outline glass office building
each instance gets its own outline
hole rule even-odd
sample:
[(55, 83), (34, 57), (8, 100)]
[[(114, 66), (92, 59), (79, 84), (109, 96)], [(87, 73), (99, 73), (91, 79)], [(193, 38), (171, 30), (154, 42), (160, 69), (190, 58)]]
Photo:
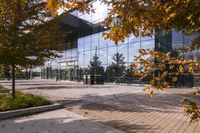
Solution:
[[(70, 14), (65, 16), (61, 22), (61, 27), (65, 30), (71, 30), (72, 34), (66, 39), (65, 50), (61, 53), (62, 57), (57, 59), (52, 60), (46, 63), (46, 66), (42, 68), (41, 74), (43, 78), (61, 80), (82, 81), (83, 75), (90, 73), (89, 69), (90, 63), (93, 59), (94, 56), (98, 56), (99, 59), (104, 72), (100, 74), (102, 74), (107, 82), (137, 83), (140, 83), (137, 78), (131, 77), (130, 72), (131, 70), (129, 66), (133, 63), (134, 56), (138, 55), (138, 49), (144, 49), (149, 48), (164, 52), (167, 52), (182, 46), (189, 44), (194, 37), (186, 37), (181, 34), (174, 32), (176, 31), (165, 32), (161, 30), (156, 31), (156, 35), (151, 37), (135, 37), (131, 34), (130, 37), (126, 38), (124, 42), (120, 42), (117, 46), (114, 42), (108, 40), (104, 40), (102, 36), (103, 32), (110, 30), (101, 23), (106, 17), (108, 13), (109, 8), (98, 1), (93, 3), (94, 10), (95, 8), (95, 13), (83, 14), (75, 11)], [(125, 68), (116, 78), (115, 75), (110, 75), (110, 73), (113, 73), (112, 70), (108, 69), (114, 62), (113, 58), (116, 54), (117, 53), (123, 56), (123, 63), (122, 63)]]

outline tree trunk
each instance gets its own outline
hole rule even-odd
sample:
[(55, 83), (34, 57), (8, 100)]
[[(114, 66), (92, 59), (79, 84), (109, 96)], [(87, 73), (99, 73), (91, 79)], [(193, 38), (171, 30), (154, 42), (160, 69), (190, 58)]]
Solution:
[(12, 97), (15, 98), (16, 97), (15, 90), (15, 65), (13, 63), (12, 68)]

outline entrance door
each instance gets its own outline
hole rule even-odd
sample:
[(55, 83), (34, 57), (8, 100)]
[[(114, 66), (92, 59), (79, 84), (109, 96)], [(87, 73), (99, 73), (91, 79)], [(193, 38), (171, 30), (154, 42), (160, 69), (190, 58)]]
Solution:
[(71, 81), (75, 81), (76, 79), (76, 73), (75, 69), (70, 68), (69, 70), (68, 68), (68, 79)]

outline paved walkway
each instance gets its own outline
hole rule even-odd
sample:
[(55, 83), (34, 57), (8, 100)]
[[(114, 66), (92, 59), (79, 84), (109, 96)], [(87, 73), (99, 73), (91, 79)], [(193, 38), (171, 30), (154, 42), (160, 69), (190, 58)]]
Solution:
[[(158, 91), (153, 98), (148, 97), (146, 93), (144, 92), (142, 87), (126, 86), (106, 85), (102, 85), (88, 86), (80, 84), (74, 83), (61, 82), (49, 81), (44, 80), (42, 81), (35, 80), (31, 81), (17, 81), (17, 88), (21, 88), (23, 91), (27, 91), (43, 95), (49, 98), (50, 100), (60, 102), (66, 105), (67, 109), (73, 112), (77, 113), (90, 119), (104, 124), (112, 127), (129, 133), (138, 132), (170, 132), (178, 133), (176, 132), (184, 133), (200, 133), (200, 124), (198, 123), (191, 125), (189, 123), (189, 117), (184, 116), (181, 112), (181, 100), (183, 96), (187, 96), (186, 94), (192, 91), (192, 89), (170, 89), (163, 91)], [(11, 83), (4, 82), (0, 83), (6, 85), (9, 87)], [(194, 99), (198, 102), (199, 96)]]
[(99, 123), (88, 119), (84, 117), (64, 109), (60, 109), (62, 110), (53, 111), (36, 115), (29, 116), (27, 117), (23, 117), (15, 119), (0, 121), (0, 133), (123, 133), (123, 132), (105, 125)]

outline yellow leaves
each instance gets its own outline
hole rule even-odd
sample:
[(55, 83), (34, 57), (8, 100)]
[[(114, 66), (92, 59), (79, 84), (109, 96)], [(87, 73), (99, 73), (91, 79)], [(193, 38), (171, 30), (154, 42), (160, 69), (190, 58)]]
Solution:
[(153, 84), (155, 83), (155, 79), (153, 78), (154, 79), (150, 80), (150, 82), (148, 83)]
[(116, 44), (117, 44), (121, 41), (122, 42), (124, 42), (125, 38), (125, 33), (127, 33), (127, 31), (122, 31), (124, 30), (119, 27), (113, 26), (111, 30), (107, 33), (104, 34), (104, 37), (107, 39), (113, 40), (115, 43)]
[(50, 11), (52, 14), (56, 15), (57, 13), (57, 9), (59, 8), (59, 4), (58, 0), (48, 0), (46, 6)]
[(169, 68), (170, 69), (174, 69), (176, 67), (174, 65), (170, 65)]
[[(108, 33), (106, 38), (112, 40), (117, 44), (121, 41), (123, 42), (124, 38), (132, 34), (136, 36), (141, 35), (146, 36), (150, 35), (154, 35), (154, 29), (160, 28), (167, 29), (174, 29), (178, 31), (183, 31), (189, 33), (194, 33), (193, 31), (199, 34), (199, 20), (199, 16), (198, 12), (199, 4), (198, 0), (176, 0), (172, 1), (166, 0), (163, 2), (151, 1), (147, 1), (143, 0), (139, 2), (136, 0), (130, 0), (125, 2), (124, 0), (101, 0), (101, 2), (110, 5), (109, 10), (108, 16), (104, 22), (107, 26), (111, 27), (111, 32), (113, 28), (118, 27), (118, 33), (112, 35), (112, 33)], [(91, 5), (93, 4), (88, 4), (88, 0), (48, 0), (47, 8), (54, 13), (56, 12), (58, 8), (62, 7), (66, 7), (70, 9), (74, 8), (79, 11), (83, 12), (87, 12), (91, 11), (92, 7), (86, 5)], [(117, 23), (113, 24), (113, 23), (117, 17)], [(188, 8), (189, 5), (193, 8)], [(129, 10), (133, 8), (135, 10)]]
[(171, 11), (172, 7), (173, 6), (170, 6), (165, 9), (166, 13), (169, 13)]
[(151, 88), (151, 86), (147, 86), (142, 90), (146, 91), (150, 91), (149, 95), (148, 93), (149, 97), (153, 97), (154, 93), (154, 92)]
[(150, 86), (146, 86), (143, 90), (146, 91), (148, 91), (152, 88)]
[(193, 96), (197, 95), (197, 93), (198, 92), (194, 91), (192, 93)]
[(184, 68), (183, 65), (180, 65), (179, 68), (179, 72), (182, 73), (184, 72)]
[(141, 59), (141, 56), (134, 56), (134, 60), (137, 61)]
[(150, 49), (140, 49), (137, 51), (141, 54), (139, 55), (142, 56), (148, 55), (148, 54), (150, 51)]
[(63, 0), (47, 0), (46, 4), (46, 8), (54, 15), (58, 15), (58, 9), (63, 9), (67, 11), (70, 10), (76, 10), (83, 13), (87, 13), (94, 12), (92, 5), (93, 4), (88, 4), (88, 0), (79, 0), (81, 1), (73, 0), (67, 0), (69, 1)]
[(174, 12), (172, 13), (171, 13), (167, 16), (166, 20), (169, 20), (175, 17), (176, 15), (176, 13)]
[(172, 82), (176, 82), (177, 81), (177, 77), (173, 77), (172, 80)]
[(141, 74), (140, 80), (143, 80), (147, 75), (148, 74)]
[[(150, 86), (155, 89), (161, 90), (170, 86), (172, 83), (177, 82), (178, 78), (179, 75), (183, 75), (182, 74), (187, 72), (194, 73), (194, 70), (197, 70), (193, 67), (199, 67), (199, 63), (196, 61), (189, 59), (187, 59), (175, 57), (170, 52), (166, 53), (162, 53), (148, 49), (140, 49), (139, 52), (140, 53), (137, 57), (136, 55), (134, 60), (135, 62), (135, 67), (133, 68), (137, 68), (138, 76), (140, 76), (140, 80), (142, 80), (149, 77), (151, 78), (149, 81)], [(153, 59), (155, 60), (150, 60)], [(194, 64), (195, 61), (195, 66)], [(168, 80), (171, 79), (170, 81)]]
[(138, 76), (138, 73), (134, 71), (132, 73), (131, 71), (131, 76), (134, 77), (134, 76)]
[(160, 81), (162, 77), (158, 76), (154, 78), (158, 81)]
[(184, 98), (182, 101), (183, 107), (183, 112), (186, 116), (190, 116), (191, 120), (190, 118), (190, 123), (195, 123), (199, 121), (200, 119), (200, 112), (198, 107), (197, 104), (189, 99)]
[(168, 82), (164, 82), (163, 84), (163, 88), (167, 88), (169, 85), (169, 83)]
[(189, 72), (194, 73), (194, 70), (192, 66), (191, 65), (188, 69)]
[(168, 71), (164, 71), (166, 72), (163, 72), (162, 77), (166, 77), (168, 75)]
[(150, 97), (153, 97), (154, 93), (152, 89), (149, 94)]
[(196, 80), (200, 80), (200, 76), (198, 75), (194, 77)]
[(187, 18), (188, 20), (192, 20), (191, 19), (193, 15), (194, 14), (190, 14)]
[(200, 89), (199, 88), (195, 88), (198, 90), (192, 92), (192, 94), (193, 96), (198, 95), (200, 95)]
[(178, 4), (180, 0), (176, 0), (175, 3), (176, 4)]

